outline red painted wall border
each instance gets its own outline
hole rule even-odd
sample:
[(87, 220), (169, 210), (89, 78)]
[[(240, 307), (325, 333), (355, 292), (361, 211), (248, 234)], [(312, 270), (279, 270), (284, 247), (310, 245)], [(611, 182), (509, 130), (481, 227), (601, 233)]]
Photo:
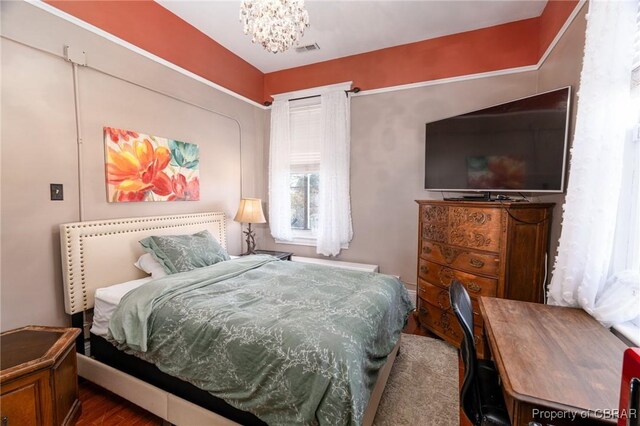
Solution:
[(538, 19), (534, 18), (515, 22), (374, 51), (294, 68), (273, 72), (265, 75), (265, 98), (275, 94), (351, 80), (363, 90), (375, 89), (512, 68), (535, 64), (539, 60), (538, 31)]
[(501, 70), (537, 64), (553, 40), (578, 4), (579, 0), (550, 0), (539, 17), (509, 23), (408, 44), (265, 74), (264, 97), (268, 100), (271, 95), (350, 80), (363, 90), (369, 90)]
[(151, 0), (44, 0), (49, 4), (212, 82), (259, 103), (272, 100), (270, 95), (352, 80), (362, 90), (370, 90), (533, 65), (538, 62), (578, 4), (580, 0), (549, 0), (542, 14), (538, 17), (374, 51), (265, 74), (166, 9)]

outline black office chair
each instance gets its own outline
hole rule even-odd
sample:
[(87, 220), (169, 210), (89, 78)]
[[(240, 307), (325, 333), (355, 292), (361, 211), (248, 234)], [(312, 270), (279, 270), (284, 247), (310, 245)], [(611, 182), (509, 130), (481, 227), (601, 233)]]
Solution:
[(492, 361), (477, 360), (475, 342), (473, 332), (473, 311), (470, 298), (464, 286), (458, 281), (454, 280), (450, 286), (449, 291), (451, 306), (463, 332), (463, 337), (460, 350), (464, 365), (464, 379), (460, 395), (460, 404), (465, 414), (474, 426), (510, 426), (511, 424), (498, 381), (498, 374)]

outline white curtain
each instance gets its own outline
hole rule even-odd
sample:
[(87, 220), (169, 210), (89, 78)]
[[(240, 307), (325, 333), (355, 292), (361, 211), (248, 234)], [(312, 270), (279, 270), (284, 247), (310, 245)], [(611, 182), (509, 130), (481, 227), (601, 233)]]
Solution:
[(605, 325), (611, 325), (628, 321), (638, 321), (640, 312), (640, 277), (638, 247), (640, 239), (638, 223), (639, 216), (637, 175), (640, 171), (637, 152), (637, 140), (632, 136), (637, 130), (638, 117), (631, 94), (631, 81), (638, 0), (592, 0), (589, 4), (585, 49), (579, 93), (576, 127), (571, 156), (570, 178), (568, 184), (559, 249), (549, 290), (549, 304), (581, 307)]
[(290, 113), (288, 100), (275, 100), (272, 105), (271, 114), (271, 130), (269, 160), (269, 226), (273, 237), (278, 240), (292, 241), (291, 216), (290, 175)]
[(321, 156), (319, 186), (319, 223), (317, 233), (317, 253), (328, 256), (334, 256), (340, 253), (341, 247), (352, 240), (352, 227), (350, 201), (350, 100), (342, 89), (321, 94), (322, 135)]

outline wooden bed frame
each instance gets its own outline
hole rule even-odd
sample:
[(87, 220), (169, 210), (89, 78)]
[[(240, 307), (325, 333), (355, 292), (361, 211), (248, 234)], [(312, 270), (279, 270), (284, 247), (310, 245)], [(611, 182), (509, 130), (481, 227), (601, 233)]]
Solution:
[[(226, 226), (224, 213), (209, 212), (192, 214), (116, 219), (72, 223), (60, 225), (65, 311), (72, 316), (74, 325), (83, 328), (84, 337), (84, 313), (94, 307), (95, 291), (99, 288), (144, 277), (144, 273), (132, 265), (143, 252), (138, 240), (153, 235), (192, 234), (206, 229), (226, 248)], [(237, 423), (89, 357), (84, 355), (84, 342), (79, 340), (78, 375), (101, 386), (151, 412), (164, 420), (176, 425), (233, 425)], [(380, 372), (363, 418), (363, 425), (371, 425), (400, 345), (399, 340)]]

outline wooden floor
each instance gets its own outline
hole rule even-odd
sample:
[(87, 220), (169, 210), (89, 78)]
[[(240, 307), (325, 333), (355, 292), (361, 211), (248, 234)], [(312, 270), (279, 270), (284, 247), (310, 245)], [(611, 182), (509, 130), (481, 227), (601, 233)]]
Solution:
[[(80, 399), (82, 403), (82, 412), (76, 423), (77, 426), (117, 426), (141, 426), (162, 425), (162, 420), (158, 417), (122, 398), (90, 382), (82, 380), (80, 384)], [(403, 332), (410, 334), (414, 334), (432, 337), (432, 335), (419, 327), (413, 315), (411, 315), (408, 323)], [(467, 425), (466, 419), (460, 425)]]
[(162, 425), (162, 420), (156, 416), (128, 401), (90, 382), (81, 379), (80, 386), (80, 398), (82, 405), (82, 412), (76, 423), (77, 426), (125, 426), (151, 426)]

